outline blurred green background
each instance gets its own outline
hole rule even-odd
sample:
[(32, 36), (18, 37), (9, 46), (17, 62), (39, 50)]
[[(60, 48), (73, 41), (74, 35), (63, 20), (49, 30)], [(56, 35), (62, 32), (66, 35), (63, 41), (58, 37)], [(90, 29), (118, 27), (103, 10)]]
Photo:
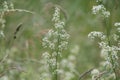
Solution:
[[(8, 64), (3, 64), (0, 71), (6, 70), (5, 73), (6, 76), (9, 76), (9, 80), (39, 80), (39, 76), (40, 74), (38, 70), (40, 66), (39, 61), (43, 52), (45, 51), (42, 46), (42, 39), (46, 32), (53, 27), (52, 25), (52, 21), (51, 21), (54, 10), (53, 6), (57, 4), (58, 5), (60, 6), (64, 15), (66, 20), (66, 24), (65, 28), (70, 35), (69, 44), (68, 49), (61, 55), (65, 56), (70, 55), (73, 51), (73, 53), (77, 53), (76, 56), (76, 70), (81, 74), (87, 70), (92, 68), (94, 67), (98, 67), (101, 60), (100, 55), (100, 50), (98, 46), (97, 42), (92, 42), (88, 39), (87, 35), (92, 31), (104, 31), (104, 29), (101, 20), (99, 16), (95, 16), (93, 15), (91, 10), (93, 5), (96, 5), (95, 0), (11, 0), (16, 8), (19, 9), (25, 9), (33, 12), (36, 14), (32, 14), (23, 12), (14, 12), (9, 14), (4, 17), (6, 20), (6, 26), (4, 30), (6, 38), (6, 40), (1, 40), (1, 49), (0, 58), (2, 58), (6, 52), (6, 48), (9, 49), (10, 56), (9, 57), (7, 61)], [(118, 9), (115, 9), (113, 12), (111, 8), (108, 7), (114, 7), (115, 3), (111, 1), (107, 0), (106, 0), (105, 4), (109, 11), (110, 10), (115, 15), (116, 15), (120, 16)], [(13, 36), (18, 24), (19, 24), (22, 23), (22, 27), (19, 32), (18, 31), (17, 37), (14, 41)], [(24, 71), (22, 72), (17, 70), (13, 70), (7, 71), (6, 69), (13, 66), (17, 66), (17, 68), (20, 67), (20, 69), (25, 70), (25, 73)], [(113, 20), (115, 21), (120, 20), (115, 16), (114, 16)], [(77, 46), (77, 51), (73, 49)], [(75, 80), (76, 80), (79, 79), (77, 75)], [(0, 79), (0, 80), (4, 80), (2, 79)]]

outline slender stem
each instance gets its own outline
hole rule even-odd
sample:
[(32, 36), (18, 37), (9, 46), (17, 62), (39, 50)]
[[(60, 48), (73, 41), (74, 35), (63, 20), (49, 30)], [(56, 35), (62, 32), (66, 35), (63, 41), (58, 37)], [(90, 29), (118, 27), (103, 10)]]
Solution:
[[(57, 71), (58, 67), (58, 63), (57, 65), (59, 56), (59, 50), (60, 40), (60, 36), (58, 35), (57, 43), (56, 52), (57, 53), (56, 56), (56, 67), (55, 71), (56, 69), (55, 77), (56, 79), (54, 80), (58, 80), (58, 72)], [(57, 29), (59, 35), (60, 31), (58, 28), (58, 31)]]

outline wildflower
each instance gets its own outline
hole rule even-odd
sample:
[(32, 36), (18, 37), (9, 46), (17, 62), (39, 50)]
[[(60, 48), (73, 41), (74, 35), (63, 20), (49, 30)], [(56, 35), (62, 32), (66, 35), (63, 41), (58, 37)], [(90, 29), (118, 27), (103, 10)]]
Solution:
[(101, 51), (101, 57), (105, 59), (109, 58), (108, 57), (108, 51), (107, 50), (103, 48)]
[[(45, 37), (43, 39), (43, 46), (45, 47), (49, 47), (49, 48), (54, 50), (58, 47), (61, 52), (63, 49), (66, 49), (66, 45), (69, 43), (67, 41), (69, 37), (69, 35), (64, 29), (65, 22), (64, 24), (64, 22), (60, 20), (60, 9), (56, 7), (55, 10), (55, 14), (54, 12), (52, 21), (54, 21), (54, 29), (49, 30)], [(57, 39), (58, 37), (59, 39), (60, 40)], [(58, 43), (59, 40), (59, 45)]]
[(102, 13), (104, 17), (109, 17), (110, 16), (110, 12), (109, 11), (105, 11)]
[(93, 14), (96, 14), (101, 11), (105, 11), (106, 10), (104, 6), (102, 5), (96, 5), (98, 6), (93, 6), (92, 10)]
[(1, 77), (1, 79), (0, 80), (9, 80), (8, 76), (5, 76)]
[(107, 9), (103, 6), (105, 5), (100, 4), (102, 5), (93, 6), (92, 11), (93, 14), (100, 14), (106, 18), (110, 16), (110, 12), (105, 10)]
[(99, 73), (100, 73), (98, 69), (93, 69), (91, 72), (92, 75), (99, 75)]
[(80, 53), (79, 52), (79, 48), (80, 49), (78, 45), (76, 45), (71, 49), (71, 53), (76, 54)]
[(4, 33), (2, 33), (4, 32), (0, 30), (0, 37), (5, 37)]
[(119, 37), (117, 34), (113, 34), (112, 36), (115, 41), (116, 41), (120, 38)]
[(60, 19), (60, 9), (57, 7), (55, 7), (55, 14), (54, 12), (52, 21), (58, 22)]
[(120, 32), (120, 28), (117, 28), (117, 31)]
[(106, 68), (108, 70), (112, 69), (112, 64), (108, 61), (104, 61), (103, 63), (102, 61), (102, 66)]
[(113, 25), (117, 27), (118, 26), (120, 26), (120, 22), (117, 22)]
[(92, 80), (96, 80), (95, 79), (100, 73), (98, 69), (94, 69), (91, 71), (92, 79)]
[(51, 58), (50, 57), (50, 56), (48, 52), (44, 52), (42, 56), (47, 59)]
[(74, 78), (74, 74), (69, 72), (67, 72), (66, 71), (64, 80), (72, 80), (70, 79)]
[(4, 11), (8, 11), (9, 10), (8, 3), (5, 1), (4, 0), (3, 7)]
[(51, 51), (51, 53), (48, 53), (50, 57), (48, 59), (47, 57), (47, 62), (49, 65), (49, 72), (50, 72), (52, 73), (54, 77), (59, 74), (63, 72), (61, 69), (58, 69), (60, 65), (60, 61), (57, 59), (62, 56), (61, 55), (61, 54), (63, 50), (67, 49), (68, 42), (69, 36), (69, 35), (64, 28), (65, 24), (64, 22), (60, 20), (60, 10), (57, 6), (55, 9), (55, 14), (54, 12), (52, 20), (54, 23), (54, 28), (49, 30), (47, 34), (44, 36), (42, 45), (44, 46), (42, 47), (49, 48)]
[(90, 32), (88, 35), (88, 39), (89, 38), (93, 40), (97, 37), (101, 39), (102, 40), (103, 40), (107, 37), (101, 32), (93, 31), (94, 32)]

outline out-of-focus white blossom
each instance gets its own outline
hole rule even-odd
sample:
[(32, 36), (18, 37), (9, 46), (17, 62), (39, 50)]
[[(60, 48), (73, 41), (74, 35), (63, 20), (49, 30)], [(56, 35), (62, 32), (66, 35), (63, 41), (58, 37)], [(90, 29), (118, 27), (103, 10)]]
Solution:
[(8, 4), (5, 0), (3, 3), (3, 7), (4, 11), (10, 10), (9, 9)]
[(117, 52), (118, 54), (119, 48), (115, 46), (110, 46), (112, 47), (108, 46), (108, 44), (104, 42), (100, 42), (99, 45), (102, 49), (101, 53), (103, 57), (104, 55), (105, 59), (110, 56), (107, 55), (111, 55), (113, 58), (114, 59), (118, 59)]
[(109, 17), (110, 16), (110, 12), (109, 11), (105, 11), (102, 13), (104, 17)]
[(120, 28), (118, 26), (117, 31), (120, 32)]
[[(59, 71), (58, 71), (60, 76), (60, 80), (70, 80), (74, 78), (75, 77), (75, 73), (79, 73), (75, 70), (75, 65), (71, 60), (70, 58), (70, 61), (68, 56), (68, 59), (62, 59), (60, 63), (60, 67)], [(72, 58), (72, 60), (73, 60), (73, 59)], [(73, 76), (70, 76), (71, 75)]]
[(2, 33), (4, 32), (0, 30), (0, 37), (5, 37), (4, 33)]
[(69, 55), (68, 59), (73, 62), (77, 59), (76, 58), (74, 55)]
[(107, 59), (108, 57), (108, 51), (106, 49), (102, 49), (101, 52), (101, 54), (100, 54), (102, 58)]
[(102, 33), (104, 32), (93, 31), (94, 32), (90, 32), (88, 35), (88, 39), (89, 38), (93, 40), (96, 38), (100, 38), (102, 40), (106, 39), (106, 36)]
[(92, 79), (92, 80), (96, 80), (95, 79), (100, 73), (98, 69), (94, 69), (91, 71)]
[(112, 64), (108, 61), (104, 61), (100, 63), (101, 65), (102, 66), (106, 68), (107, 70), (111, 70), (112, 68)]
[(99, 73), (100, 73), (98, 69), (94, 69), (91, 71), (91, 75), (99, 75)]
[(115, 34), (112, 35), (112, 36), (115, 42), (116, 41), (119, 39), (119, 35)]
[(117, 27), (117, 31), (120, 32), (120, 22), (117, 22), (113, 25)]
[(72, 49), (71, 47), (71, 51), (70, 49), (71, 53), (76, 54), (78, 54), (80, 49), (79, 46), (80, 45), (74, 45)]
[(110, 16), (110, 12), (105, 10), (107, 9), (103, 6), (105, 5), (100, 4), (102, 5), (93, 6), (92, 10), (93, 14), (100, 14), (105, 17), (109, 17)]
[(46, 59), (49, 59), (50, 58), (50, 54), (48, 52), (44, 52), (42, 56), (43, 57)]
[(0, 78), (0, 80), (8, 80), (10, 79), (6, 76), (4, 76)]
[(120, 22), (117, 22), (113, 25), (116, 26), (120, 26)]
[(93, 14), (96, 14), (101, 11), (105, 11), (106, 10), (104, 6), (102, 5), (96, 5), (98, 6), (93, 6), (92, 10)]
[(74, 79), (74, 74), (70, 72), (66, 72), (64, 78), (64, 80), (72, 80), (73, 77)]

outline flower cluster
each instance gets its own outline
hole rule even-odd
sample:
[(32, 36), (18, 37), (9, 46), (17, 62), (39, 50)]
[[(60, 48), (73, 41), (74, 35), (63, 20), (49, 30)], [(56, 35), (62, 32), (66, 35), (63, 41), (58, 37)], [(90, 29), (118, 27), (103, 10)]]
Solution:
[[(75, 69), (75, 66), (73, 62), (71, 62), (75, 60), (75, 56), (73, 55), (69, 56), (68, 58), (64, 59), (62, 59), (60, 63), (60, 67), (58, 71), (58, 72), (60, 75), (61, 80), (64, 80), (62, 79), (66, 80), (70, 80), (74, 78), (75, 76), (74, 72), (77, 72), (73, 69)], [(70, 57), (74, 57), (74, 60), (71, 60)]]
[(117, 27), (118, 26), (120, 26), (120, 22), (117, 22), (113, 25)]
[(48, 52), (44, 52), (46, 53), (43, 53), (42, 58), (40, 62), (41, 66), (42, 65), (39, 69), (40, 73), (41, 71), (40, 80), (52, 80), (50, 79), (51, 77), (49, 70), (49, 66), (48, 61), (50, 57), (49, 53)]
[(75, 69), (76, 65), (75, 66), (76, 62), (76, 57), (79, 51), (79, 47), (79, 46), (77, 45), (73, 46), (72, 50), (73, 48), (73, 50), (71, 51), (76, 50), (76, 52), (71, 52), (71, 53), (68, 57), (64, 58), (61, 60), (59, 66), (60, 64), (59, 68), (60, 67), (58, 71), (58, 72), (60, 76), (60, 80), (73, 80), (76, 76), (77, 74), (79, 77), (79, 74), (77, 70)]
[(106, 18), (110, 16), (110, 12), (106, 10), (107, 9), (103, 6), (105, 5), (100, 4), (102, 5), (93, 6), (92, 10), (93, 14), (100, 14), (104, 17), (106, 17)]
[[(103, 78), (106, 80), (110, 80), (110, 79), (114, 80), (113, 79), (117, 80), (117, 73), (115, 71), (119, 68), (119, 64), (118, 62), (119, 58), (118, 54), (120, 50), (119, 42), (120, 44), (119, 39), (120, 38), (119, 33), (118, 35), (116, 31), (114, 34), (111, 30), (110, 32), (107, 27), (106, 30), (107, 35), (104, 34), (106, 33), (94, 31), (89, 33), (88, 36), (88, 37), (92, 39), (99, 38), (100, 40), (100, 42), (98, 42), (99, 46), (101, 49), (101, 56), (104, 60), (101, 64), (103, 65), (99, 68), (103, 70), (100, 71), (104, 71), (108, 73), (107, 75), (108, 75), (107, 78)], [(99, 14), (106, 18), (110, 16), (110, 12), (106, 10), (106, 9), (103, 4), (99, 4), (101, 5), (93, 6), (92, 10), (93, 14)], [(92, 80), (100, 80), (102, 79), (101, 75), (102, 77), (102, 74), (100, 74), (99, 70), (96, 69), (91, 72), (92, 76)], [(113, 25), (117, 27), (117, 31), (120, 32), (120, 23), (118, 22), (117, 22)], [(109, 76), (113, 75), (114, 73), (115, 77), (109, 78), (108, 77), (111, 77)], [(100, 2), (103, 0), (98, 0), (95, 2)], [(108, 24), (109, 23), (105, 24), (105, 26), (109, 27)], [(95, 78), (98, 77), (98, 79)], [(112, 34), (110, 33), (112, 32)]]
[(0, 37), (5, 37), (5, 36), (2, 30), (0, 30)]
[(98, 38), (102, 40), (105, 40), (106, 36), (102, 33), (104, 32), (93, 31), (88, 34), (88, 38), (92, 39), (93, 40), (96, 38)]
[(117, 31), (120, 32), (120, 22), (117, 22), (113, 25), (117, 27)]
[(49, 30), (45, 37), (43, 39), (43, 45), (44, 47), (48, 47), (53, 50), (57, 49), (55, 48), (58, 47), (61, 52), (62, 50), (66, 49), (68, 43), (67, 39), (68, 41), (69, 35), (66, 31), (65, 29), (64, 31), (64, 27), (65, 23), (62, 21), (60, 21), (60, 11), (59, 13), (60, 9), (56, 7), (55, 9), (55, 13), (54, 13), (52, 21), (56, 22), (55, 23), (54, 25), (55, 29), (53, 30), (54, 29)]
[[(110, 46), (106, 43), (105, 42), (101, 42), (99, 44), (102, 49), (101, 49), (101, 55), (106, 60), (107, 64), (105, 65), (106, 67), (107, 65), (109, 66), (109, 64), (112, 64), (111, 69), (112, 69), (112, 67), (118, 66), (117, 60), (118, 60), (118, 54), (117, 53), (118, 53), (118, 51), (120, 50), (120, 48), (116, 46)], [(112, 63), (113, 60), (115, 63)], [(108, 63), (110, 63), (108, 64)]]
[[(59, 57), (61, 56), (61, 52), (66, 49), (67, 49), (68, 41), (69, 37), (70, 37), (69, 35), (64, 28), (65, 24), (61, 19), (60, 21), (60, 9), (57, 7), (55, 7), (55, 11), (53, 15), (52, 21), (54, 22), (54, 29), (50, 29), (46, 34), (42, 40), (43, 42), (42, 44), (44, 48), (49, 48), (47, 49), (51, 50), (51, 52), (47, 54), (47, 55), (49, 54), (49, 57), (45, 58), (47, 59), (47, 63), (49, 64), (50, 71), (54, 77), (56, 76), (57, 78), (57, 76), (60, 71), (58, 68), (59, 68), (60, 64), (60, 62)], [(45, 54), (46, 55), (45, 53), (42, 54)]]
[(96, 80), (96, 78), (100, 73), (98, 69), (94, 69), (91, 71), (92, 79), (92, 80)]

